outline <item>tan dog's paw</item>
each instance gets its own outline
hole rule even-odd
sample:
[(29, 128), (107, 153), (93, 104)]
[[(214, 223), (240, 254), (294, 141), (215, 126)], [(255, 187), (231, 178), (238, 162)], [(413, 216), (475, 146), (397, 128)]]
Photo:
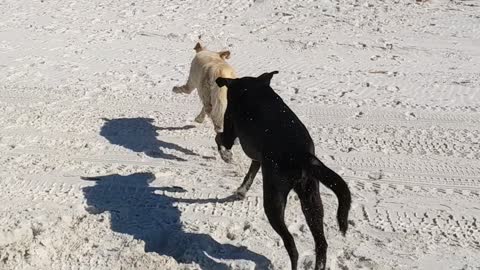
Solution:
[(195, 122), (200, 123), (200, 124), (204, 122), (206, 117), (204, 116), (206, 115), (198, 115), (194, 120)]
[(216, 133), (222, 133), (223, 131), (223, 127), (216, 125), (214, 125), (214, 129)]
[(183, 92), (183, 87), (175, 86), (174, 86), (172, 90), (174, 93), (183, 93), (184, 91)]

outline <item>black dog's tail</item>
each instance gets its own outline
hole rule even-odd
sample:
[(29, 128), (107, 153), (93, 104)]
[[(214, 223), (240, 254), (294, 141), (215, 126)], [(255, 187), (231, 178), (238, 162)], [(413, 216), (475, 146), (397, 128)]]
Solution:
[(337, 220), (341, 231), (344, 236), (348, 228), (348, 214), (350, 209), (351, 203), (351, 194), (347, 184), (339, 175), (329, 168), (322, 163), (318, 158), (311, 154), (309, 154), (309, 158), (310, 172), (313, 176), (315, 178), (334, 192), (338, 200), (339, 205), (337, 212)]

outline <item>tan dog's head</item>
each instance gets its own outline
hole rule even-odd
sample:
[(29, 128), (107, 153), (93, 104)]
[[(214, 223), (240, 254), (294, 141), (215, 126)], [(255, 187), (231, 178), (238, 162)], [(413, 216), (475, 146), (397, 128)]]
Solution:
[[(229, 50), (227, 50), (218, 52), (216, 53), (224, 60), (229, 59), (231, 54)], [(198, 53), (202, 51), (206, 50), (206, 47), (201, 45), (200, 41), (199, 43), (198, 41), (194, 48), (197, 54)]]

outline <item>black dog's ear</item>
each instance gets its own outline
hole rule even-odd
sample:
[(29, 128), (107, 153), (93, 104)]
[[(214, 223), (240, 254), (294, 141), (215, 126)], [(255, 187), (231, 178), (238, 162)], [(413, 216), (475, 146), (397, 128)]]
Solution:
[(230, 86), (233, 80), (233, 79), (219, 77), (219, 78), (216, 79), (216, 82), (219, 87), (227, 86), (228, 87)]
[(271, 71), (273, 72), (265, 73), (264, 73), (257, 78), (261, 80), (267, 85), (270, 85), (271, 80), (274, 74), (278, 74), (280, 72), (276, 71)]

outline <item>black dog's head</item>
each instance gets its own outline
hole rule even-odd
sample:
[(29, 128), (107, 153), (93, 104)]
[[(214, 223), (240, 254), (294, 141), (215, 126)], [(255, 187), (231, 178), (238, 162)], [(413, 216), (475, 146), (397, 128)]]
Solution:
[(216, 82), (219, 87), (227, 86), (228, 90), (229, 96), (233, 95), (234, 96), (240, 95), (245, 92), (256, 89), (261, 88), (269, 87), (272, 78), (274, 74), (278, 74), (278, 71), (271, 71), (273, 72), (264, 73), (257, 77), (244, 77), (235, 79), (229, 78), (224, 78), (220, 77), (216, 79)]

